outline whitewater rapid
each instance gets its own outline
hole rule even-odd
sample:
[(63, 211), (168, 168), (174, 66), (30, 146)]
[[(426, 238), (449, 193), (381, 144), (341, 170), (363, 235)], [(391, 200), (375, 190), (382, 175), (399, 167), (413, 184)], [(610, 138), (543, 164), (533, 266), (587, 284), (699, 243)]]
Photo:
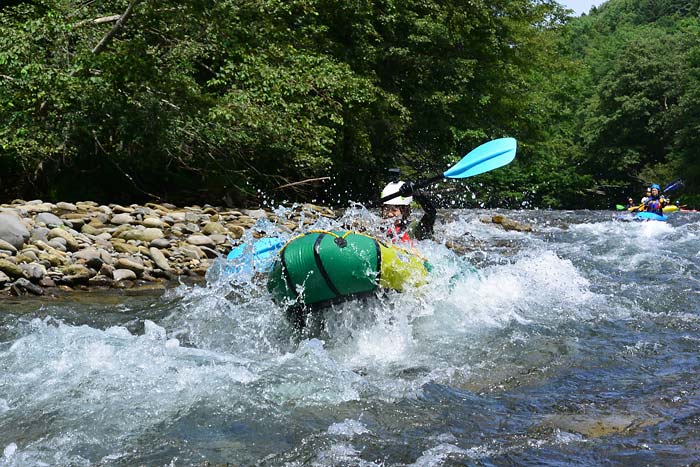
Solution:
[[(434, 238), (417, 245), (434, 267), (426, 285), (405, 293), (391, 291), (326, 309), (321, 329), (300, 336), (285, 319), (284, 311), (270, 299), (263, 280), (212, 273), (205, 284), (179, 287), (159, 296), (7, 302), (0, 307), (0, 466), (51, 465), (203, 465), (229, 462), (235, 465), (401, 466), (474, 465), (674, 465), (698, 459), (699, 398), (700, 288), (700, 215), (675, 213), (669, 222), (618, 222), (608, 212), (505, 211), (501, 213), (532, 225), (533, 233), (508, 231), (480, 221), (487, 211), (442, 212)], [(336, 223), (325, 219), (307, 229), (335, 227), (353, 217), (374, 223), (376, 215), (358, 208)]]

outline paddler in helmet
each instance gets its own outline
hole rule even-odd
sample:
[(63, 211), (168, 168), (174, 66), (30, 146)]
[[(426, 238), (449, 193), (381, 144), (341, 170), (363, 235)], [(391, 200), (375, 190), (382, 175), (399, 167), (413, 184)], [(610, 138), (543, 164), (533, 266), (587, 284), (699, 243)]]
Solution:
[[(382, 198), (397, 193), (401, 194), (383, 203), (381, 214), (383, 219), (390, 219), (394, 221), (386, 228), (386, 236), (394, 243), (405, 243), (410, 245), (413, 240), (424, 240), (432, 237), (437, 211), (431, 199), (419, 191), (414, 191), (412, 183), (398, 180), (391, 182), (385, 186), (381, 193)], [(410, 222), (411, 209), (410, 204), (415, 200), (425, 213), (420, 220)]]
[(657, 184), (652, 184), (650, 187), (650, 193), (649, 197), (646, 197), (644, 203), (643, 211), (653, 213), (659, 215), (663, 215), (663, 207), (669, 204), (668, 202), (660, 192), (660, 186)]

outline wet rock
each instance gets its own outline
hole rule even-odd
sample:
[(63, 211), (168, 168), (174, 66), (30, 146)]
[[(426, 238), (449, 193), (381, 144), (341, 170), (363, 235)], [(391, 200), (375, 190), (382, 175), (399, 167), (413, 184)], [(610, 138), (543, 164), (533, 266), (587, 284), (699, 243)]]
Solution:
[(608, 415), (565, 414), (553, 415), (545, 418), (544, 425), (569, 432), (578, 433), (590, 438), (595, 438), (623, 433), (633, 433), (641, 431), (644, 427), (656, 425), (664, 420), (661, 418), (640, 413), (638, 414), (618, 414)]
[(249, 228), (256, 224), (256, 219), (253, 218), (249, 216), (243, 215), (245, 216), (242, 216), (237, 219), (237, 223), (241, 226), (245, 228)]
[(256, 220), (261, 219), (266, 219), (268, 216), (266, 212), (262, 209), (259, 209), (255, 210), (243, 210), (242, 212), (244, 215)]
[(4, 287), (7, 283), (11, 282), (11, 278), (6, 274), (4, 272), (0, 271), (0, 287)]
[(15, 281), (11, 286), (11, 294), (18, 296), (29, 294), (38, 295), (43, 295), (44, 291), (41, 287), (32, 283), (28, 280), (24, 278), (20, 278)]
[(532, 226), (512, 220), (502, 215), (495, 215), (490, 218), (482, 218), (481, 221), (487, 223), (492, 223), (500, 225), (506, 230), (514, 230), (522, 232), (529, 232), (533, 231)]
[(229, 233), (230, 237), (234, 239), (239, 239), (243, 236), (245, 232), (245, 228), (240, 225), (236, 224), (227, 224), (227, 226)]
[(30, 234), (25, 224), (18, 218), (9, 214), (0, 214), (0, 238), (13, 246), (18, 250), (22, 248), (25, 243), (29, 240)]

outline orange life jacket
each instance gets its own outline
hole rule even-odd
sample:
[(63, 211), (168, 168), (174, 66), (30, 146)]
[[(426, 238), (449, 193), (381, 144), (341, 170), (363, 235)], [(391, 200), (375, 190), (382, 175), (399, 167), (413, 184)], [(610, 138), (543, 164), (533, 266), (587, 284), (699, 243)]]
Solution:
[(413, 246), (413, 241), (406, 230), (402, 230), (394, 225), (387, 228), (387, 236), (391, 241), (391, 242), (396, 244), (403, 243), (410, 245), (408, 246)]

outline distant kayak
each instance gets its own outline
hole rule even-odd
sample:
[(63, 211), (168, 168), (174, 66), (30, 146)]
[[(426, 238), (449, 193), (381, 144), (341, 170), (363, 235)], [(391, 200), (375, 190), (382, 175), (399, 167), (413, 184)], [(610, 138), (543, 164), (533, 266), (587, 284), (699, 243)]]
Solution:
[(640, 212), (635, 214), (634, 218), (638, 220), (646, 220), (663, 221), (667, 221), (668, 217), (664, 215), (659, 215), (654, 213), (648, 212)]
[(630, 212), (628, 213), (618, 214), (614, 216), (614, 220), (626, 222), (658, 221), (667, 221), (668, 217), (664, 215), (659, 215), (652, 213), (647, 212), (643, 212), (635, 213)]
[[(620, 204), (616, 205), (616, 210), (621, 211), (627, 210), (628, 211), (633, 212), (637, 212), (640, 208), (642, 206), (636, 206), (626, 207)], [(678, 210), (683, 211), (682, 209), (679, 209), (679, 207), (675, 205), (668, 205), (663, 208), (663, 212), (666, 213), (670, 213), (680, 211)]]

